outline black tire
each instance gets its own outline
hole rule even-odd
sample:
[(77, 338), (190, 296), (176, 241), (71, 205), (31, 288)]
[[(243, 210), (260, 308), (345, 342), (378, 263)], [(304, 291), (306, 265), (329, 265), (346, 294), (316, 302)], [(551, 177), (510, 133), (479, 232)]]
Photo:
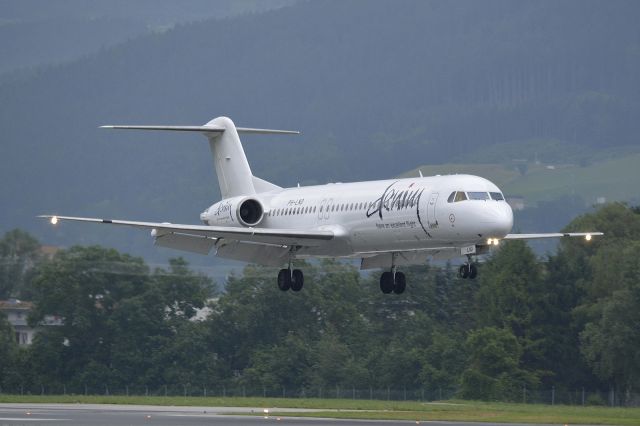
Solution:
[(394, 285), (393, 280), (393, 276), (391, 272), (383, 272), (380, 278), (380, 288), (382, 292), (382, 293), (387, 294), (391, 293), (393, 291)]
[(401, 272), (397, 272), (395, 275), (395, 281), (393, 290), (395, 294), (401, 294), (405, 291), (406, 285), (406, 279), (405, 274)]
[(478, 272), (477, 267), (475, 264), (470, 264), (469, 267), (469, 274), (468, 278), (471, 279), (475, 279), (477, 275)]
[(295, 291), (296, 292), (300, 291), (303, 287), (304, 283), (304, 276), (302, 271), (298, 269), (294, 269), (292, 272), (291, 279), (291, 290)]
[(464, 279), (468, 278), (469, 274), (469, 269), (467, 264), (464, 264), (460, 266), (459, 271), (459, 277)]
[(286, 291), (290, 289), (291, 287), (292, 282), (291, 273), (290, 269), (281, 269), (279, 272), (277, 281), (278, 287), (281, 291)]

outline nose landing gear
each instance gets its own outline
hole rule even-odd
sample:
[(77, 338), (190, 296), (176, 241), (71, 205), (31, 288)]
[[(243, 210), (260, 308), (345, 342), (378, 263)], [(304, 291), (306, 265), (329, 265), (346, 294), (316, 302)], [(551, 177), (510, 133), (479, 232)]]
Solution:
[(478, 271), (477, 270), (477, 266), (472, 261), (471, 256), (468, 256), (468, 262), (460, 266), (458, 273), (460, 278), (467, 279), (467, 278), (471, 279), (475, 279), (477, 275)]

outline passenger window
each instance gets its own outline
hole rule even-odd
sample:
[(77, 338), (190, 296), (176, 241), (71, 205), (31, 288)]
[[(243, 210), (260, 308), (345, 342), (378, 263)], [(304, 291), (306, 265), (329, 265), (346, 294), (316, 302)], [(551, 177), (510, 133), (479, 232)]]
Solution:
[(455, 200), (453, 201), (458, 202), (462, 201), (467, 200), (467, 198), (466, 193), (462, 191), (458, 191), (457, 193), (456, 191)]
[(486, 200), (489, 198), (488, 193), (484, 192), (467, 192), (469, 199), (474, 200)]
[(498, 192), (490, 192), (490, 195), (493, 200), (499, 201), (503, 201), (504, 199), (504, 197), (502, 193)]
[(455, 191), (451, 193), (447, 200), (448, 203), (450, 203), (454, 202), (454, 198), (455, 198), (456, 193)]

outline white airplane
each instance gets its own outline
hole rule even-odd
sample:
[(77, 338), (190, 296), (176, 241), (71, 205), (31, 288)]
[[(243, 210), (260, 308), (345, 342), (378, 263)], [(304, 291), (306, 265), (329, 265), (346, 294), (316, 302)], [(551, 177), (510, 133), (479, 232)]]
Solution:
[(280, 290), (301, 291), (305, 277), (300, 269), (291, 269), (293, 259), (319, 257), (361, 259), (361, 269), (388, 268), (379, 278), (382, 293), (402, 293), (406, 286), (405, 274), (396, 270), (400, 266), (425, 263), (430, 259), (468, 258), (460, 267), (459, 276), (474, 279), (478, 272), (472, 258), (488, 251), (502, 240), (568, 237), (583, 237), (589, 240), (600, 232), (523, 234), (512, 234), (513, 214), (500, 189), (487, 179), (470, 175), (451, 175), (411, 178), (283, 188), (253, 176), (240, 141), (238, 133), (269, 134), (295, 134), (299, 132), (236, 127), (230, 118), (218, 117), (203, 126), (166, 126), (110, 125), (102, 128), (199, 132), (208, 138), (222, 198), (199, 215), (203, 225), (195, 225), (44, 215), (54, 225), (63, 220), (110, 224), (150, 229), (155, 245), (207, 255), (213, 248), (220, 257), (273, 266), (289, 265), (279, 271), (277, 283)]

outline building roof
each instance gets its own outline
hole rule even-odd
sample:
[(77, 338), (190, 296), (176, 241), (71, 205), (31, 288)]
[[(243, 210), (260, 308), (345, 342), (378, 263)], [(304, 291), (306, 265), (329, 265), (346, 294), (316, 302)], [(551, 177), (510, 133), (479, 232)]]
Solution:
[(8, 300), (0, 300), (0, 310), (6, 310), (17, 309), (30, 310), (34, 307), (32, 302), (24, 302), (17, 299), (10, 299)]

